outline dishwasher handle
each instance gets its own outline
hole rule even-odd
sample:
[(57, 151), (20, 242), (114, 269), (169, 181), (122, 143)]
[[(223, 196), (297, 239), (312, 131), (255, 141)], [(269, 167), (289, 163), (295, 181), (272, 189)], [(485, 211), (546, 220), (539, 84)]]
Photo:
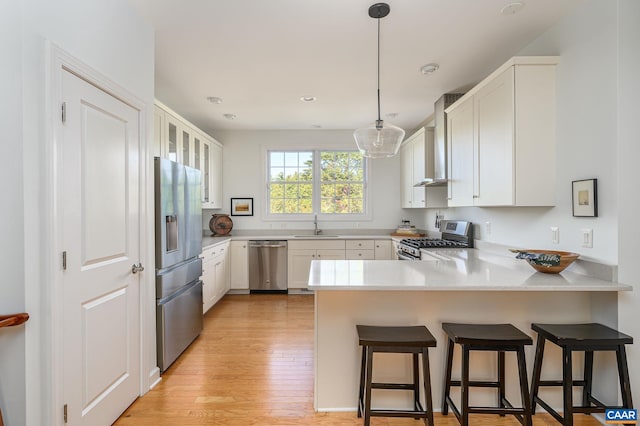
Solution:
[(249, 248), (286, 248), (287, 246), (287, 242), (285, 241), (250, 241), (249, 244)]

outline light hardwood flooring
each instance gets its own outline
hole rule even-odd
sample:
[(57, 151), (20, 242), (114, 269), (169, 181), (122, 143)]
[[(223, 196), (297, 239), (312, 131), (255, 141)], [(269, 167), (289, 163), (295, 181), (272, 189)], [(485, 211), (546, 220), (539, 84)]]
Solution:
[[(206, 314), (203, 333), (166, 372), (157, 386), (130, 406), (115, 424), (123, 426), (136, 425), (169, 425), (173, 426), (190, 425), (362, 425), (355, 412), (337, 413), (315, 413), (313, 407), (313, 306), (313, 295), (227, 295)], [(514, 418), (489, 415), (471, 415), (471, 425), (496, 426), (520, 425)], [(397, 425), (424, 425), (414, 419), (372, 418), (372, 426)], [(539, 408), (534, 418), (534, 426), (559, 424)], [(439, 426), (458, 426), (454, 415), (445, 416), (435, 413), (435, 423)], [(576, 415), (576, 426), (600, 425), (598, 421), (589, 416)]]

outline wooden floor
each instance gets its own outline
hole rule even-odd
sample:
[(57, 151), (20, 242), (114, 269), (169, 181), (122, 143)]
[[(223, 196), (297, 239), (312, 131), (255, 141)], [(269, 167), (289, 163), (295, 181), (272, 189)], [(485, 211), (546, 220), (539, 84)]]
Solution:
[[(115, 424), (123, 426), (128, 425), (230, 425), (362, 425), (362, 419), (358, 419), (355, 412), (337, 413), (315, 413), (313, 409), (313, 295), (235, 295), (225, 297), (206, 314), (204, 330), (200, 336), (162, 377), (162, 381), (153, 389), (134, 403)], [(471, 425), (496, 426), (520, 425), (514, 418), (489, 415), (471, 415)], [(420, 425), (424, 423), (411, 419), (372, 418), (371, 425)], [(549, 415), (540, 413), (534, 417), (534, 426), (559, 425)], [(442, 416), (436, 412), (435, 421), (437, 426), (458, 425), (454, 415)], [(575, 426), (600, 425), (592, 416), (576, 415)]]

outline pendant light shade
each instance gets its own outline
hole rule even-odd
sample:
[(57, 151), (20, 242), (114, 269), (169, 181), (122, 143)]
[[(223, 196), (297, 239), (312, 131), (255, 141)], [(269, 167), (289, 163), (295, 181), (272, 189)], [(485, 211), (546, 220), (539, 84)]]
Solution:
[(378, 158), (391, 157), (397, 154), (400, 146), (405, 134), (404, 130), (390, 123), (384, 123), (380, 120), (370, 124), (368, 127), (358, 129), (354, 131), (354, 137), (359, 150), (365, 157), (372, 158)]
[(405, 134), (404, 130), (390, 123), (384, 123), (380, 116), (380, 19), (388, 15), (390, 8), (388, 4), (384, 3), (379, 3), (372, 5), (369, 9), (369, 16), (378, 20), (378, 32), (377, 83), (377, 96), (378, 118), (375, 122), (366, 127), (358, 129), (354, 131), (354, 137), (359, 150), (365, 157), (372, 158), (378, 158), (391, 157), (397, 154), (398, 151)]

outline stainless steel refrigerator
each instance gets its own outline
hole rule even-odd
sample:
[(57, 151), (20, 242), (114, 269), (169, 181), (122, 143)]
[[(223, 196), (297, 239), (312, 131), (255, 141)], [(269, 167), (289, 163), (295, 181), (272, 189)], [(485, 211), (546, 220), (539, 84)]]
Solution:
[(200, 277), (202, 273), (202, 261), (199, 256), (202, 250), (201, 171), (169, 160), (156, 157), (154, 163), (155, 185), (156, 291), (157, 345), (157, 357), (160, 370), (164, 372), (193, 341), (201, 333), (203, 321), (203, 307), (202, 284)]

